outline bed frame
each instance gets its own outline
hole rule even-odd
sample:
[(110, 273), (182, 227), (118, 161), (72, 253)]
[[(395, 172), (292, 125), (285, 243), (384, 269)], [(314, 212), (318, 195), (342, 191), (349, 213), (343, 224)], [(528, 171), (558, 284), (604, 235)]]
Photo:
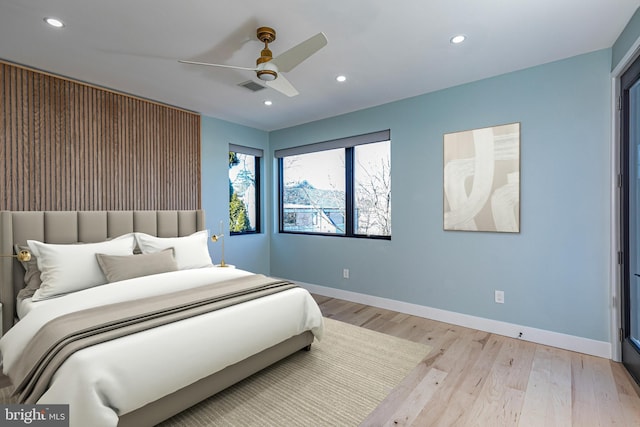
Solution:
[[(188, 235), (205, 228), (205, 216), (202, 210), (168, 210), (162, 211), (0, 211), (0, 254), (14, 254), (14, 244), (26, 245), (28, 239), (61, 244), (98, 242), (131, 232), (141, 232), (160, 237), (178, 237)], [(314, 338), (312, 333), (308, 331), (291, 338), (207, 377), (141, 408), (120, 416), (119, 426), (137, 426), (154, 425), (176, 414), (301, 349), (309, 349)], [(16, 296), (18, 291), (24, 287), (24, 270), (16, 258), (0, 258), (0, 302), (2, 306), (2, 333), (10, 329), (16, 321)]]

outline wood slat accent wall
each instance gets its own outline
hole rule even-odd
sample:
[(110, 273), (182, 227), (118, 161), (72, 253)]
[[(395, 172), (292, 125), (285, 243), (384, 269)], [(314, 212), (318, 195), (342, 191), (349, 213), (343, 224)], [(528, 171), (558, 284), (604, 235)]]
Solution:
[(6, 63), (0, 62), (0, 185), (3, 190), (0, 210), (126, 210), (201, 209), (200, 152), (200, 115), (190, 112)]

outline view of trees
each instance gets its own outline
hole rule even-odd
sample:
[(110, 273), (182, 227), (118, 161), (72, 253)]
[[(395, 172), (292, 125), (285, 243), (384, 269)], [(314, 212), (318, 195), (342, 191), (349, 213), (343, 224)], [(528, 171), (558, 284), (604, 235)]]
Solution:
[[(230, 173), (229, 184), (229, 213), (230, 217), (229, 228), (229, 232), (239, 232), (254, 231), (255, 227), (252, 225), (248, 206), (243, 197), (249, 188), (255, 188), (255, 178), (251, 168), (248, 168), (246, 157), (249, 157), (255, 161), (255, 157), (241, 154), (229, 151), (229, 169), (239, 168), (239, 170)], [(232, 175), (234, 178), (232, 182)]]
[(391, 166), (390, 155), (384, 155), (376, 159), (360, 160), (356, 150), (355, 182), (356, 208), (356, 233), (367, 235), (391, 235)]
[[(346, 234), (347, 200), (348, 195), (345, 189), (345, 165), (344, 148), (284, 157), (283, 162), (284, 186), (282, 197), (284, 217), (282, 222), (285, 231)], [(348, 178), (353, 181), (353, 203), (354, 233), (358, 235), (391, 236), (391, 182), (390, 141), (355, 146), (353, 176)]]

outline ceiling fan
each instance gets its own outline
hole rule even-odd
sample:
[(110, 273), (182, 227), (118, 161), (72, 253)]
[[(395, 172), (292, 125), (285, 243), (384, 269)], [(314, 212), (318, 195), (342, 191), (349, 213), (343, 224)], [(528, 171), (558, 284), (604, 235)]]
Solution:
[(265, 82), (266, 85), (290, 97), (300, 94), (287, 79), (281, 74), (292, 70), (327, 44), (327, 38), (323, 33), (319, 33), (286, 51), (273, 59), (272, 53), (268, 45), (276, 39), (276, 34), (275, 30), (269, 27), (261, 27), (257, 29), (257, 38), (265, 44), (264, 48), (261, 52), (261, 56), (256, 61), (256, 67), (245, 67), (180, 60), (180, 63), (217, 67), (237, 69), (251, 71), (255, 71), (259, 79)]

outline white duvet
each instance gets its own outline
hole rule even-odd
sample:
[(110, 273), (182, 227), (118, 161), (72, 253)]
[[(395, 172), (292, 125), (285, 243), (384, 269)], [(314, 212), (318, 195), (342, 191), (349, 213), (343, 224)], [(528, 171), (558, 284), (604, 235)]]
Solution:
[[(301, 287), (286, 291), (83, 349), (70, 357), (55, 374), (49, 389), (38, 402), (43, 404), (66, 403), (70, 405), (70, 426), (116, 426), (119, 415), (127, 413), (306, 330), (311, 330), (317, 338), (321, 337), (323, 324), (321, 312), (310, 294)], [(0, 339), (3, 373), (9, 373), (30, 339), (43, 324), (57, 316), (81, 309), (159, 294), (251, 274), (239, 269), (203, 268), (161, 274), (112, 283), (52, 299), (30, 304), (28, 313)]]

